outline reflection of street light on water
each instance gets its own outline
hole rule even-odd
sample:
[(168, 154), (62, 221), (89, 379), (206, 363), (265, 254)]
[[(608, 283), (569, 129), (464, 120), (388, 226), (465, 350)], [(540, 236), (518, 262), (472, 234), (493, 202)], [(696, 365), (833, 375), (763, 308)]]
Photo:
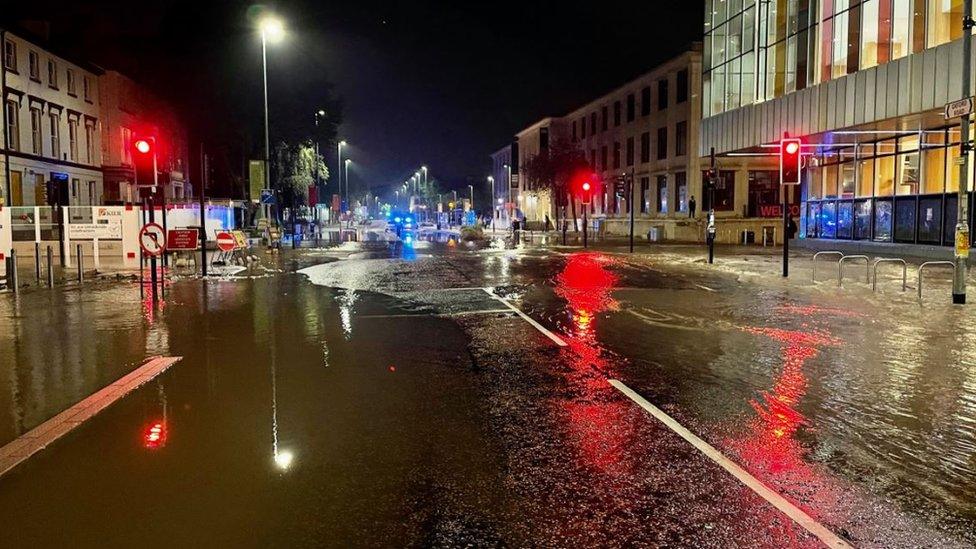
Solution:
[(288, 470), (294, 459), (294, 455), (290, 450), (279, 450), (277, 411), (277, 395), (276, 372), (276, 349), (274, 331), (272, 326), (270, 342), (272, 385), (272, 425), (273, 447), (273, 460), (275, 464), (280, 470), (284, 471)]

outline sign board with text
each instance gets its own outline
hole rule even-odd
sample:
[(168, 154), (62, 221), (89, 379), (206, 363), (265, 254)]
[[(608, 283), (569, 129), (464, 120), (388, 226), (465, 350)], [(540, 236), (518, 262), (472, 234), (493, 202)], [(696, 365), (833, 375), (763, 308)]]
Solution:
[(947, 103), (945, 107), (944, 115), (946, 120), (965, 117), (971, 115), (973, 112), (973, 99), (972, 97)]
[(199, 230), (195, 229), (172, 229), (168, 230), (166, 247), (167, 251), (193, 251), (197, 250), (199, 241)]
[(249, 194), (251, 200), (258, 200), (261, 194), (262, 189), (267, 185), (265, 174), (265, 164), (264, 160), (249, 160), (248, 164), (249, 186)]

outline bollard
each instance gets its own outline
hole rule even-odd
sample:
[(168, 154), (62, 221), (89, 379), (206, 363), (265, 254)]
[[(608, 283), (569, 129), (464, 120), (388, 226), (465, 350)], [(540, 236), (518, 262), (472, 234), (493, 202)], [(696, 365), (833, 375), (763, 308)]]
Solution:
[(16, 251), (12, 249), (10, 254), (11, 272), (10, 279), (13, 285), (13, 290), (15, 294), (19, 294), (19, 278), (17, 270), (17, 264)]
[(35, 273), (36, 282), (39, 286), (41, 282), (41, 267), (40, 248), (40, 244), (37, 242), (35, 242), (35, 251), (34, 255), (35, 261)]
[(51, 247), (47, 245), (47, 272), (48, 286), (53, 289), (54, 282), (53, 265), (52, 267), (53, 259), (53, 251)]
[(83, 283), (83, 262), (82, 247), (81, 243), (76, 245), (77, 265), (77, 279), (79, 284)]

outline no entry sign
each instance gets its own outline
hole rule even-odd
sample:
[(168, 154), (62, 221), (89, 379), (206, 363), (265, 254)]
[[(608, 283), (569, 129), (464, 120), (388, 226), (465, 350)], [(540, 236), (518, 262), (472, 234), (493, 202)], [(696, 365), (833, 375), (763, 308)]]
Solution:
[(216, 234), (216, 242), (218, 249), (224, 252), (230, 252), (236, 249), (237, 245), (237, 241), (232, 233), (228, 231), (221, 231)]
[(164, 252), (166, 244), (165, 236), (165, 232), (162, 226), (156, 223), (148, 223), (141, 228), (139, 235), (139, 245), (145, 253), (151, 256), (160, 256)]
[(167, 234), (166, 249), (169, 251), (194, 251), (198, 248), (199, 235), (199, 231), (195, 229), (170, 229)]

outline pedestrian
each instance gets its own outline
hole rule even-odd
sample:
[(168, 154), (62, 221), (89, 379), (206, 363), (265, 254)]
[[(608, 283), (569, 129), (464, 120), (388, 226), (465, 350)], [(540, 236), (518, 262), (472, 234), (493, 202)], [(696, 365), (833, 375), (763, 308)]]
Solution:
[(513, 244), (518, 245), (520, 241), (520, 232), (521, 224), (519, 219), (515, 218), (512, 222), (513, 238)]
[(544, 232), (548, 232), (552, 227), (552, 224), (549, 216), (546, 213), (545, 217), (544, 226)]
[(689, 213), (689, 218), (695, 218), (697, 204), (694, 196), (691, 196), (688, 203)]
[(787, 227), (788, 235), (789, 239), (795, 239), (797, 232), (798, 228), (796, 224), (792, 215), (790, 215), (788, 221)]

